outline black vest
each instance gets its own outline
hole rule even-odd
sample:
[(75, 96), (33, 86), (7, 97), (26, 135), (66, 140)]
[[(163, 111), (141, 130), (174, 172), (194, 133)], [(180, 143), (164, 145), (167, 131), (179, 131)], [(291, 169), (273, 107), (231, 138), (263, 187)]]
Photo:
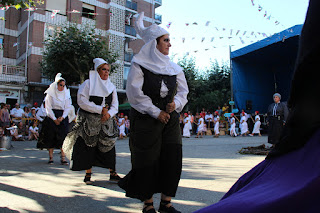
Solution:
[[(144, 81), (142, 89), (143, 93), (151, 98), (153, 104), (158, 107), (162, 110), (165, 110), (168, 103), (173, 100), (173, 93), (176, 86), (176, 75), (172, 76), (159, 74), (155, 74), (144, 68), (144, 67), (140, 66), (144, 74)], [(161, 99), (160, 92), (162, 81), (164, 82), (168, 89), (169, 90), (167, 96)]]
[[(90, 96), (89, 99), (90, 102), (94, 102), (97, 105), (101, 105), (103, 101), (103, 99), (104, 97), (96, 96)], [(112, 99), (112, 97), (113, 91), (109, 96), (105, 97), (105, 103), (106, 104), (108, 105), (108, 108), (109, 110), (112, 102), (113, 97)], [(80, 109), (88, 113), (91, 113), (86, 111), (86, 110)]]

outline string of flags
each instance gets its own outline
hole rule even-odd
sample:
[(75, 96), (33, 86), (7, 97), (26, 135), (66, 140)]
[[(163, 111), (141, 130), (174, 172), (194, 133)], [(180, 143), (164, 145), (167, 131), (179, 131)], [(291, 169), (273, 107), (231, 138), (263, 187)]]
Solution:
[[(280, 25), (279, 24), (284, 27), (284, 25), (280, 24), (280, 22), (276, 19), (274, 18), (276, 17), (271, 16), (271, 13), (266, 10), (265, 9), (263, 13), (262, 13), (264, 18), (268, 19), (266, 20), (270, 20), (274, 21), (275, 26), (276, 25)], [(261, 12), (263, 11), (263, 7), (259, 4), (257, 4), (256, 5), (255, 0), (251, 0), (251, 3), (253, 7), (257, 7), (258, 11)]]
[[(31, 7), (24, 9), (24, 11), (28, 11), (32, 12), (38, 10), (45, 10), (50, 11), (52, 12), (51, 16), (52, 20), (61, 10), (49, 10), (42, 8)], [(110, 10), (109, 14), (94, 13), (88, 12), (81, 12), (77, 10), (73, 10), (71, 11), (66, 11), (66, 13), (73, 13), (78, 14), (83, 13), (81, 14), (86, 14), (94, 16), (101, 15), (113, 16), (112, 10), (111, 12)], [(7, 11), (10, 7), (10, 6), (6, 6), (4, 7), (0, 7), (0, 10)], [(17, 7), (18, 6), (11, 6), (11, 7), (15, 7), (17, 10), (21, 8), (21, 6)], [(5, 20), (4, 17), (0, 17), (0, 20)]]

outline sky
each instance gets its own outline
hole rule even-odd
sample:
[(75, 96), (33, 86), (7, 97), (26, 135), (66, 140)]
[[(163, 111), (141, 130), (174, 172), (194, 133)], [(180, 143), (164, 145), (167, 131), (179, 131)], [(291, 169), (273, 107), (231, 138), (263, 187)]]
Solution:
[(197, 66), (200, 70), (210, 66), (211, 61), (217, 60), (220, 64), (223, 61), (228, 63), (230, 58), (229, 49), (231, 45), (231, 52), (258, 41), (266, 38), (264, 34), (269, 36), (287, 29), (295, 25), (304, 23), (305, 18), (308, 6), (308, 0), (215, 0), (162, 0), (162, 6), (156, 8), (155, 13), (162, 15), (162, 22), (161, 26), (169, 31), (172, 46), (170, 50), (170, 57), (176, 62), (185, 55), (195, 58)]

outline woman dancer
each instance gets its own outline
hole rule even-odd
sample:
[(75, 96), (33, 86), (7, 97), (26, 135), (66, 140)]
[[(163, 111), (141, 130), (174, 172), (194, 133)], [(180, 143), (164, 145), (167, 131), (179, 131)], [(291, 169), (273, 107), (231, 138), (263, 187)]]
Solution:
[(255, 111), (255, 122), (254, 127), (252, 132), (253, 133), (248, 135), (253, 136), (255, 135), (253, 134), (259, 134), (257, 135), (261, 136), (260, 131), (261, 122), (260, 121), (259, 111)]
[(214, 137), (218, 138), (219, 136), (219, 119), (220, 121), (219, 112), (217, 111), (215, 111), (214, 120)]
[(129, 102), (132, 106), (130, 119), (132, 120), (131, 125), (130, 144), (132, 168), (128, 175), (119, 182), (119, 186), (126, 191), (126, 196), (139, 199), (144, 202), (143, 212), (155, 212), (153, 204), (153, 195), (156, 193), (161, 193), (160, 212), (179, 212), (171, 205), (171, 198), (175, 196), (180, 178), (182, 166), (182, 145), (181, 132), (179, 126), (179, 114), (187, 102), (188, 89), (185, 77), (181, 67), (171, 61), (168, 56), (171, 45), (169, 36), (167, 31), (155, 24), (147, 28), (143, 27), (143, 13), (141, 13), (136, 22), (136, 28), (138, 33), (146, 43), (142, 48), (138, 54), (133, 57), (131, 68), (128, 76), (127, 87), (127, 95)]
[(50, 86), (44, 93), (46, 94), (45, 102), (47, 117), (44, 119), (41, 131), (39, 135), (39, 139), (37, 144), (37, 148), (43, 149), (44, 148), (48, 149), (49, 153), (49, 159), (48, 164), (53, 164), (53, 153), (54, 149), (61, 149), (61, 157), (60, 161), (62, 165), (67, 165), (68, 163), (65, 159), (65, 155), (62, 149), (62, 145), (65, 138), (68, 133), (68, 114), (71, 107), (71, 100), (70, 93), (69, 89), (67, 89), (65, 80), (59, 72), (55, 78), (55, 80)]
[(93, 60), (94, 64), (94, 71), (90, 71), (89, 78), (82, 84), (80, 86), (78, 91), (77, 100), (80, 107), (75, 125), (65, 140), (63, 148), (71, 162), (71, 166), (70, 169), (75, 171), (86, 170), (86, 174), (84, 180), (85, 184), (92, 184), (91, 178), (92, 172), (92, 167), (96, 166), (104, 168), (109, 168), (110, 174), (110, 181), (117, 181), (121, 178), (116, 174), (116, 155), (115, 144), (118, 134), (118, 127), (114, 117), (118, 111), (118, 100), (116, 88), (111, 82), (109, 78), (110, 66), (108, 62), (100, 58), (96, 58)]
[(183, 137), (191, 138), (190, 137), (190, 128), (191, 124), (190, 117), (188, 114), (189, 113), (184, 113), (184, 123), (183, 121), (184, 125), (183, 132)]

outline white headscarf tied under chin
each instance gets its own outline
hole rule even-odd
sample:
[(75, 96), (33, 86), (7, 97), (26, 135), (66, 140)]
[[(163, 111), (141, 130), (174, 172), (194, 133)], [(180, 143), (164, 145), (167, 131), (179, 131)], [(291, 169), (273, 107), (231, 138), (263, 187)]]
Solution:
[(60, 91), (58, 89), (58, 82), (62, 81), (66, 82), (64, 78), (62, 78), (62, 74), (60, 73), (58, 73), (55, 77), (55, 81), (52, 83), (51, 83), (49, 87), (44, 93), (45, 94), (49, 95), (61, 101), (63, 101), (70, 98), (70, 91), (65, 85), (64, 90)]
[(115, 87), (112, 82), (111, 83), (109, 76), (107, 80), (102, 80), (97, 70), (98, 67), (104, 64), (108, 64), (109, 63), (105, 60), (101, 58), (95, 58), (94, 60), (93, 58), (94, 66), (94, 71), (90, 71), (89, 74), (90, 87), (89, 92), (89, 96), (107, 97), (108, 96), (112, 93), (115, 88)]
[(166, 30), (155, 24), (153, 24), (146, 28), (143, 23), (144, 13), (145, 12), (141, 12), (137, 19), (135, 23), (135, 28), (140, 37), (142, 38), (145, 44), (141, 49), (139, 53), (134, 56), (132, 61), (138, 64), (152, 72), (156, 74), (171, 75), (169, 76), (176, 75), (183, 70), (182, 68), (176, 64), (170, 61), (169, 56), (162, 54), (156, 47), (157, 43), (156, 39), (164, 35), (169, 34)]

